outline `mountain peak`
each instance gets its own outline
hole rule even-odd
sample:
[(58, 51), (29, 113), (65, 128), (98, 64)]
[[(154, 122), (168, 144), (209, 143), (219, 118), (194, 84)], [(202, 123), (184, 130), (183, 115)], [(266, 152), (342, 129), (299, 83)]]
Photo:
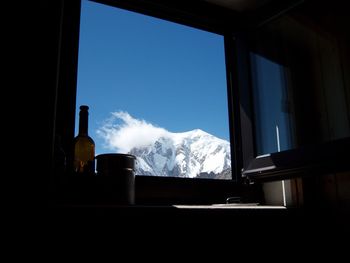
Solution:
[(172, 133), (173, 137), (179, 139), (179, 138), (184, 139), (188, 138), (187, 139), (199, 137), (206, 136), (211, 136), (216, 137), (200, 129), (195, 129), (186, 132), (178, 133)]
[(131, 149), (130, 153), (137, 157), (137, 163), (136, 174), (141, 175), (172, 176), (177, 177), (194, 177), (221, 178), (224, 173), (226, 177), (230, 177), (231, 163), (230, 146), (229, 142), (218, 138), (200, 129), (195, 129), (190, 131), (181, 133), (171, 133), (166, 136), (158, 138), (154, 143), (144, 147)]
[(195, 129), (191, 131), (193, 134), (204, 135), (210, 135), (210, 134), (200, 129)]
[(201, 133), (206, 133), (206, 132), (202, 130), (197, 128), (197, 129), (192, 130), (192, 132)]

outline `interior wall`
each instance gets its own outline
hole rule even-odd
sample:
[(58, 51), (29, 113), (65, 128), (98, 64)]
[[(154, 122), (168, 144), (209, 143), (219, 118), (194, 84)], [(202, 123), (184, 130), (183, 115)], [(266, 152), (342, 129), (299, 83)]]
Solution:
[(263, 183), (263, 187), (264, 205), (274, 205), (290, 207), (300, 206), (300, 198), (298, 198), (300, 194), (297, 191), (297, 187), (295, 184), (295, 179), (291, 179), (289, 180), (285, 180), (270, 182)]

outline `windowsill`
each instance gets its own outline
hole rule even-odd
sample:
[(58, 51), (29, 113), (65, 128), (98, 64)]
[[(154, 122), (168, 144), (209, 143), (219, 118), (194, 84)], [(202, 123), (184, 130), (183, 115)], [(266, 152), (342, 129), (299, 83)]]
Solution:
[[(153, 177), (147, 176), (136, 176), (135, 181), (135, 204), (140, 206), (144, 205), (155, 206), (184, 205), (204, 205), (211, 206), (214, 204), (225, 204), (227, 198), (239, 198), (241, 203), (257, 204), (261, 202), (259, 185), (240, 185), (230, 180), (199, 179), (187, 178)], [(62, 175), (57, 177), (55, 181), (51, 198), (56, 205), (75, 206), (83, 205), (102, 206), (111, 206), (121, 204), (118, 193), (121, 189), (120, 182), (113, 177), (103, 177), (93, 176), (89, 177), (79, 176)]]
[(243, 237), (248, 237), (251, 242), (251, 235), (264, 234), (264, 239), (273, 233), (280, 234), (286, 236), (297, 233), (299, 238), (302, 230), (307, 230), (308, 235), (311, 230), (318, 234), (327, 229), (343, 234), (344, 228), (348, 229), (349, 213), (324, 209), (287, 208), (282, 206), (265, 206), (240, 204), (236, 205), (219, 205), (171, 205), (167, 206), (155, 205), (140, 205), (124, 206), (120, 205), (98, 206), (66, 206), (50, 207), (48, 214), (49, 223), (58, 222), (54, 228), (63, 231), (74, 229), (74, 234), (78, 228), (89, 235), (94, 231), (112, 234), (111, 236), (120, 238), (122, 234), (126, 234), (128, 238), (139, 241), (140, 236), (146, 237), (148, 243), (150, 237), (154, 237), (157, 232), (163, 236), (172, 238), (180, 233), (182, 239), (198, 235), (209, 243), (213, 240), (206, 239), (208, 234), (214, 234), (221, 237), (225, 235), (230, 238)]
[(286, 209), (286, 207), (282, 206), (278, 206), (260, 205), (252, 203), (241, 203), (239, 204), (223, 204), (203, 205), (173, 205), (173, 207), (180, 209), (228, 209)]
[(290, 209), (294, 210), (294, 208), (288, 208), (284, 206), (270, 205), (261, 205), (253, 203), (240, 203), (238, 204), (223, 204), (201, 205), (184, 205), (186, 204), (180, 205), (175, 204), (173, 205), (133, 205), (111, 204), (103, 205), (99, 204), (85, 205), (79, 204), (61, 205), (57, 205), (54, 207), (61, 208), (66, 208), (99, 209), (134, 210), (144, 210), (157, 211), (161, 210), (168, 211), (174, 211), (178, 210), (179, 211), (184, 210), (188, 211), (205, 210), (266, 210), (290, 210)]

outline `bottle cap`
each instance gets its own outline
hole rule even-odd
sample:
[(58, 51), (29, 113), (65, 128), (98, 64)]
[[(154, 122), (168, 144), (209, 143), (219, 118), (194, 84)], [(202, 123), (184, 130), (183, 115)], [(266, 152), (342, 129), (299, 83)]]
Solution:
[(87, 110), (90, 108), (86, 105), (81, 105), (80, 108), (80, 110)]

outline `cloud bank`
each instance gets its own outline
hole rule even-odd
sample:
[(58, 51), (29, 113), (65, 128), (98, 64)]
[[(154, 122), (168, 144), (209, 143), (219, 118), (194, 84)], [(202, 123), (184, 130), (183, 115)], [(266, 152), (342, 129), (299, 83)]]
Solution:
[(104, 140), (104, 147), (111, 150), (115, 152), (123, 153), (127, 153), (133, 148), (146, 146), (152, 144), (160, 137), (169, 136), (170, 132), (163, 128), (154, 126), (153, 124), (149, 123), (144, 120), (140, 120), (132, 117), (129, 113), (121, 111), (112, 113), (111, 117), (97, 130), (97, 134)]

